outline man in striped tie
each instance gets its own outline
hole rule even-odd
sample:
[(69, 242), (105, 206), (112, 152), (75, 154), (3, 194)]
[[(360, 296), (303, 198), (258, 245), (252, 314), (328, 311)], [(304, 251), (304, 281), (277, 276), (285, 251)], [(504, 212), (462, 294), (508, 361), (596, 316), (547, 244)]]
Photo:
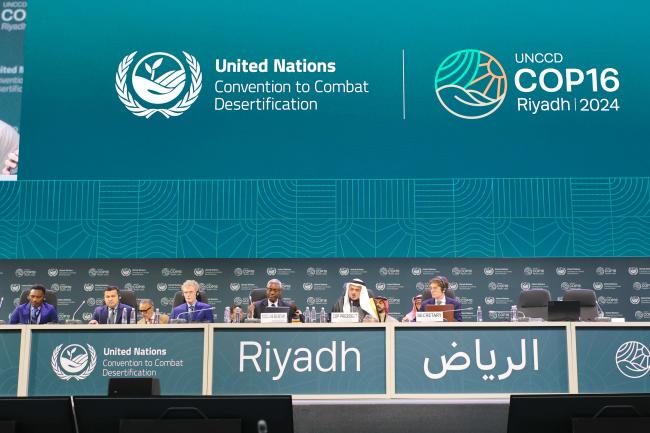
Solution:
[(10, 314), (9, 324), (34, 324), (57, 323), (58, 317), (56, 309), (50, 304), (46, 303), (46, 289), (41, 285), (35, 285), (30, 288), (27, 303), (20, 305)]

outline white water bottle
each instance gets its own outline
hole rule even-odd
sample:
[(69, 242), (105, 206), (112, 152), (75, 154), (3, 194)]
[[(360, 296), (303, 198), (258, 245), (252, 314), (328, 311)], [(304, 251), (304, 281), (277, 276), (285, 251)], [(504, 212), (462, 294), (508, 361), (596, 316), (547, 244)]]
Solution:
[(511, 320), (512, 322), (516, 322), (518, 321), (518, 317), (517, 315), (518, 313), (516, 304), (511, 307)]
[(224, 315), (223, 322), (226, 323), (230, 323), (230, 307), (228, 306), (226, 306), (224, 310)]
[(319, 315), (319, 322), (321, 323), (325, 323), (327, 322), (326, 317), (326, 313), (324, 307), (321, 307), (321, 309)]
[(135, 308), (132, 308), (131, 311), (130, 315), (130, 319), (129, 323), (132, 324), (136, 324), (136, 315)]
[(478, 322), (482, 322), (483, 320), (482, 314), (482, 310), (481, 306), (478, 306), (477, 308), (476, 317), (476, 321)]
[(155, 324), (160, 324), (160, 315), (159, 308), (156, 308), (155, 312), (154, 323)]

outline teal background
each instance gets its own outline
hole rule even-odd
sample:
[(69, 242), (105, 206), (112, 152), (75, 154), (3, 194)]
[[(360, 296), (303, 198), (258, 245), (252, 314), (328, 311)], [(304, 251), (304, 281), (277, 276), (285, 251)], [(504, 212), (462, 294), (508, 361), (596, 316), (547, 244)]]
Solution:
[[(28, 392), (28, 396), (85, 395), (107, 395), (109, 377), (102, 377), (102, 360), (106, 358), (103, 354), (103, 347), (120, 347), (127, 348), (131, 346), (161, 348), (167, 348), (167, 356), (157, 356), (162, 359), (184, 359), (184, 367), (152, 367), (148, 369), (157, 369), (160, 381), (161, 395), (202, 395), (204, 329), (186, 330), (156, 330), (138, 331), (133, 329), (119, 330), (76, 331), (68, 329), (59, 331), (33, 330)], [(60, 344), (64, 347), (71, 343), (82, 344), (90, 344), (95, 348), (97, 355), (97, 365), (89, 377), (80, 381), (73, 379), (65, 381), (57, 377), (51, 368), (51, 359), (54, 348)], [(155, 359), (156, 356), (141, 357), (111, 356), (110, 359)], [(114, 367), (105, 367), (113, 370), (122, 368)]]
[(18, 383), (19, 363), (21, 335), (20, 330), (2, 330), (0, 333), (0, 396), (16, 396)]
[[(254, 330), (214, 329), (214, 349), (212, 389), (212, 394), (384, 394), (386, 390), (386, 359), (385, 328), (348, 329), (342, 328), (329, 330), (323, 329), (267, 329)], [(277, 348), (281, 357), (286, 353), (286, 349), (304, 347), (312, 351), (312, 371), (299, 373), (293, 370), (293, 350), (283, 377), (276, 381), (271, 380), (278, 372), (273, 366), (275, 357), (271, 351), (271, 373), (265, 373), (264, 355), (267, 341), (271, 342), (271, 348)], [(262, 355), (257, 359), (262, 370), (259, 374), (250, 361), (246, 361), (244, 374), (239, 372), (239, 362), (240, 344), (242, 340), (258, 342), (262, 347)], [(322, 347), (330, 347), (333, 340), (337, 340), (337, 372), (321, 372), (316, 368), (315, 359), (316, 351)], [(341, 340), (346, 340), (346, 348), (356, 347), (361, 354), (361, 372), (356, 372), (356, 356), (350, 352), (347, 357), (346, 372), (341, 371), (341, 357), (340, 344)], [(329, 355), (322, 355), (322, 361), (329, 366)], [(246, 353), (254, 353), (252, 347), (248, 347)]]
[(650, 373), (638, 379), (631, 379), (623, 375), (616, 366), (616, 352), (622, 344), (629, 341), (637, 341), (650, 347), (650, 341), (648, 328), (614, 328), (610, 329), (602, 328), (583, 328), (577, 327), (576, 332), (577, 363), (578, 369), (578, 390), (582, 393), (645, 393), (650, 392)]
[[(442, 393), (559, 393), (568, 392), (568, 357), (566, 345), (566, 332), (564, 328), (495, 328), (489, 329), (453, 328), (447, 327), (441, 328), (395, 328), (395, 392), (399, 394)], [(424, 359), (429, 357), (429, 371), (436, 374), (442, 370), (441, 355), (445, 355), (447, 359), (459, 351), (467, 352), (471, 361), (469, 368), (462, 371), (449, 371), (443, 378), (436, 380), (428, 379), (423, 371)], [(492, 381), (481, 379), (484, 374), (497, 376), (507, 370), (507, 356), (511, 356), (514, 363), (519, 363), (521, 359), (520, 338), (526, 338), (527, 358), (526, 367), (520, 371), (513, 371), (509, 378), (500, 381), (496, 378)], [(495, 349), (496, 368), (491, 371), (483, 371), (476, 368), (475, 338), (481, 339), (481, 358), (484, 364), (490, 361), (489, 350)], [(538, 338), (538, 371), (533, 371), (532, 356), (532, 338)], [(454, 349), (451, 342), (455, 342), (459, 345)]]
[[(174, 1), (125, 1), (82, 3), (66, 0), (30, 3), (26, 44), (26, 83), (23, 106), (24, 179), (243, 179), (270, 178), (385, 179), (457, 177), (579, 177), (599, 175), (634, 176), (646, 174), (647, 98), (650, 90), (647, 78), (648, 59), (640, 53), (648, 52), (648, 4), (614, 8), (608, 1), (546, 2), (543, 8), (504, 0), (495, 2), (472, 1), (440, 4), (422, 1), (378, 4), (367, 0), (351, 4), (341, 1), (313, 5), (293, 0), (280, 5), (259, 0), (243, 3), (236, 1), (200, 2), (184, 8)], [(336, 80), (370, 81), (371, 95), (322, 96), (320, 111), (287, 113), (226, 113), (213, 111), (214, 60), (218, 57), (257, 59), (279, 57), (337, 61), (337, 72), (326, 76)], [(516, 92), (514, 88), (515, 52), (564, 52), (565, 62), (561, 67), (597, 68), (614, 67), (620, 71), (621, 89), (614, 95), (599, 93), (599, 97), (618, 97), (622, 109), (617, 113), (552, 113), (534, 116), (516, 112)], [(115, 73), (122, 58), (136, 49), (141, 54), (154, 51), (190, 52), (201, 62), (205, 87), (197, 102), (181, 117), (169, 120), (158, 115), (148, 121), (131, 115), (118, 100), (114, 87)], [(444, 111), (435, 97), (433, 85), (436, 68), (450, 53), (467, 48), (483, 49), (500, 60), (509, 78), (509, 95), (500, 110), (479, 122), (459, 119)], [(406, 54), (406, 121), (402, 120), (402, 48)], [(231, 80), (259, 81), (268, 77), (254, 74), (224, 74)], [(309, 80), (323, 77), (315, 74), (272, 76), (268, 79)], [(571, 94), (579, 97), (593, 95), (584, 88)]]
[[(0, 258), (404, 257), (583, 257), (650, 256), (650, 182), (646, 175), (647, 62), (649, 5), (613, 7), (606, 1), (547, 2), (543, 8), (504, 0), (487, 4), (475, 1), (444, 5), (419, 1), (380, 5), (366, 1), (349, 4), (306, 5), (296, 1), (276, 5), (262, 2), (204, 2), (185, 9), (168, 1), (123, 1), (85, 4), (66, 0), (30, 2), (25, 56), (27, 61), (20, 184), (0, 183)], [(435, 98), (433, 83), (437, 66), (451, 52), (465, 48), (483, 49), (496, 56), (513, 79), (514, 52), (563, 51), (568, 67), (616, 66), (620, 71), (621, 87), (618, 93), (622, 108), (619, 113), (516, 115), (512, 81), (504, 104), (493, 115), (478, 121), (463, 121), (446, 112)], [(330, 57), (338, 61), (336, 77), (371, 80), (370, 97), (323, 100), (318, 113), (224, 115), (212, 112), (211, 64), (218, 55), (308, 57)], [(114, 93), (114, 74), (121, 57), (132, 50), (188, 50), (198, 57), (204, 72), (204, 92), (186, 114), (170, 121), (138, 119), (126, 111)], [(3, 54), (22, 56), (22, 32), (1, 39)], [(401, 120), (401, 49), (406, 51), (407, 121)], [(12, 101), (10, 112), (19, 120), (18, 107)]]

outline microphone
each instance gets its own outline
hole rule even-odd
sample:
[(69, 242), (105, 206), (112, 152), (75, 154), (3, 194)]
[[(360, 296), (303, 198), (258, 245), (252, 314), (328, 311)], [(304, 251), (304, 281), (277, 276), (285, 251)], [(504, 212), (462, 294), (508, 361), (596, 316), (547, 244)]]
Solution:
[(178, 316), (174, 319), (172, 320), (176, 320), (181, 319), (181, 316), (184, 315), (188, 315), (193, 313), (196, 314), (200, 313), (201, 311), (205, 311), (216, 310), (216, 307), (211, 307), (209, 308), (195, 309), (193, 312), (187, 311), (179, 313)]
[(73, 314), (71, 318), (72, 319), (67, 319), (65, 323), (68, 324), (81, 324), (81, 321), (79, 320), (75, 320), (75, 317), (76, 315), (85, 303), (83, 300)]

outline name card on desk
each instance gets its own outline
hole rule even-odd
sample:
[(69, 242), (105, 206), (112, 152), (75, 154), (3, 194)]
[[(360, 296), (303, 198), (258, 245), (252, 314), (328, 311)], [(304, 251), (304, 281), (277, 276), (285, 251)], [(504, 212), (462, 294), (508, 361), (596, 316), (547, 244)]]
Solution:
[(416, 312), (416, 322), (425, 322), (423, 323), (432, 322), (443, 322), (443, 311), (434, 311), (432, 312)]
[(260, 322), (263, 323), (287, 323), (287, 314), (285, 313), (272, 313), (264, 312), (266, 313), (261, 313), (260, 318)]
[(359, 323), (359, 314), (355, 312), (356, 313), (335, 312), (331, 312), (331, 323)]

